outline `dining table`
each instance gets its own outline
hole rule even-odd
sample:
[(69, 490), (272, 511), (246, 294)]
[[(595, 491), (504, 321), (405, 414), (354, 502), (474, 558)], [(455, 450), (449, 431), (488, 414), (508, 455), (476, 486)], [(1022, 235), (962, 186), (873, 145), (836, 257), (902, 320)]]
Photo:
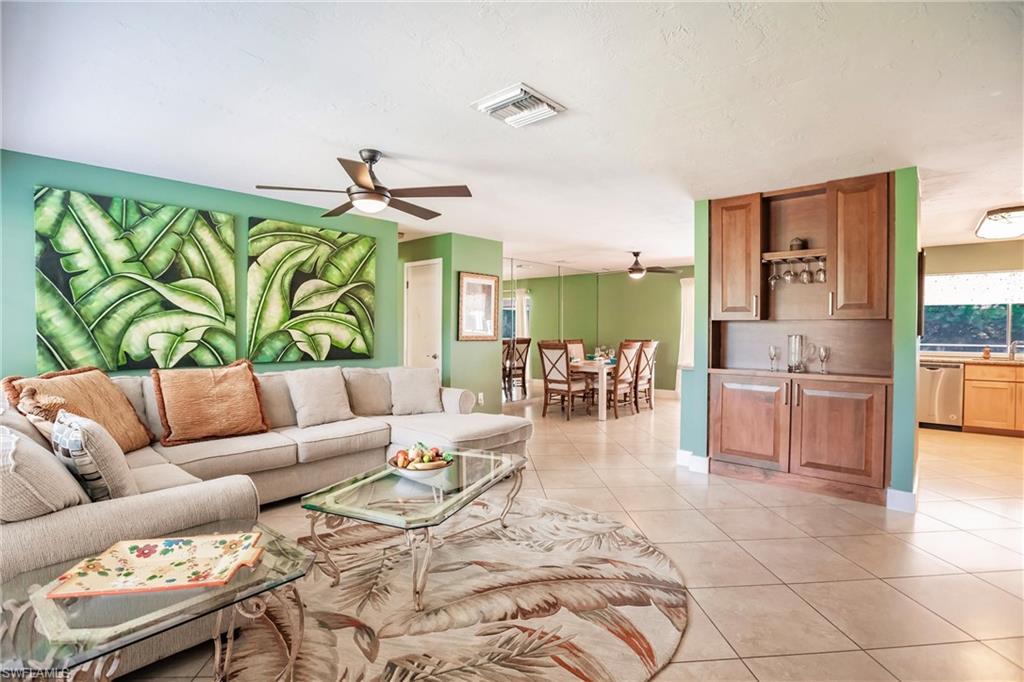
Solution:
[(570, 372), (590, 374), (594, 375), (598, 391), (598, 421), (607, 421), (607, 404), (608, 376), (615, 365), (611, 360), (577, 360), (570, 362)]

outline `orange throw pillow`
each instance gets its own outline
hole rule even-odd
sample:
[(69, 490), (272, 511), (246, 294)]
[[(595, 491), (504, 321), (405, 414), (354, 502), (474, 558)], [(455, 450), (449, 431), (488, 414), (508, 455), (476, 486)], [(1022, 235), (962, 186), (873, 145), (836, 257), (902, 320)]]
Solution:
[[(35, 377), (28, 378), (13, 376), (3, 379), (2, 386), (9, 403), (25, 413), (26, 405), (55, 406), (77, 415), (97, 422), (111, 435), (124, 452), (129, 452), (149, 445), (154, 436), (141, 421), (125, 395), (104, 372), (94, 367), (81, 368), (48, 373)], [(51, 414), (55, 410), (32, 410), (52, 422)], [(25, 405), (19, 404), (27, 391)]]
[(213, 368), (166, 370), (151, 369), (155, 395), (164, 432), (160, 442), (166, 446), (178, 445), (202, 440), (265, 432), (269, 428), (262, 408), (258, 381), (253, 372), (251, 361), (243, 359), (223, 367)]

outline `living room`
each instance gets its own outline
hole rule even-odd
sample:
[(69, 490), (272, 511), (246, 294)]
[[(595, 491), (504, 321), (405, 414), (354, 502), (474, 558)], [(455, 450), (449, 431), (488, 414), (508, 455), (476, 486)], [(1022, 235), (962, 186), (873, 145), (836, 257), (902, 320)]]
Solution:
[(1024, 680), (1024, 318), (1024, 71), (1022, 3), (923, 4), (525, 3), (83, 3), (3, 3), (3, 134), (0, 155), (0, 677), (90, 680), (903, 680)]

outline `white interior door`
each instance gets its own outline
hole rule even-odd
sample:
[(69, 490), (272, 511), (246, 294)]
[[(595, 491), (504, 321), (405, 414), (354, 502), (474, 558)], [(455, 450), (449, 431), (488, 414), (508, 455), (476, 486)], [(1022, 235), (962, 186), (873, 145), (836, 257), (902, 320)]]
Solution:
[(409, 367), (436, 368), (440, 373), (442, 364), (442, 259), (423, 260), (405, 264), (405, 344), (404, 364)]

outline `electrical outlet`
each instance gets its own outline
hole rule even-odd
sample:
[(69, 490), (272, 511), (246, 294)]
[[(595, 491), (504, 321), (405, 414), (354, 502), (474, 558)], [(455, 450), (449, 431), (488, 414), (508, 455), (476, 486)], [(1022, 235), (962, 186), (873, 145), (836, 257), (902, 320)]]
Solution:
[(479, 392), (478, 395), (478, 404), (482, 406), (485, 404), (485, 397), (483, 392)]

